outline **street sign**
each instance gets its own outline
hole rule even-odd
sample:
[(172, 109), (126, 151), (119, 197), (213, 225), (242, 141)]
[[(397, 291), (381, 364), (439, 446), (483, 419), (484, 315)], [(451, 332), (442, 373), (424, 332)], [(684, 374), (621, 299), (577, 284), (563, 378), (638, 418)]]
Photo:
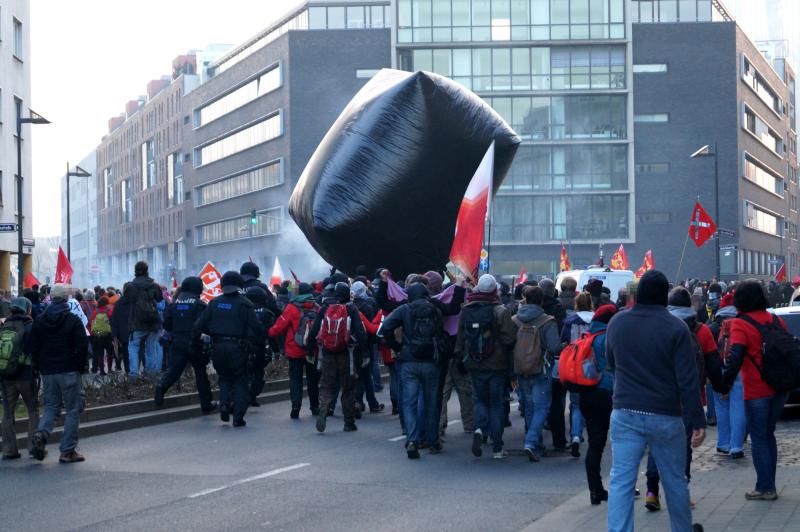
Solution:
[(723, 251), (734, 251), (739, 247), (735, 244), (723, 244), (725, 245), (720, 245), (720, 250)]
[(775, 264), (775, 265), (784, 263), (783, 262), (783, 260), (773, 259), (767, 261), (770, 264)]
[(35, 239), (23, 239), (23, 245), (29, 247), (35, 247)]
[(735, 237), (737, 234), (733, 231), (728, 229), (722, 228), (718, 228), (718, 233), (722, 236)]
[(17, 224), (15, 223), (0, 223), (0, 232), (17, 232)]

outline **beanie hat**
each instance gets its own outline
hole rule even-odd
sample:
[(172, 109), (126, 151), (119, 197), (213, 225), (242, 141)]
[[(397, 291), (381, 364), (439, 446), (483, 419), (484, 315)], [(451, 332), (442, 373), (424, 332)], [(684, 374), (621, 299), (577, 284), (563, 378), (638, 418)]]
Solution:
[(335, 286), (333, 292), (334, 297), (340, 301), (340, 303), (346, 303), (350, 301), (350, 286), (345, 282), (338, 282)]
[(442, 289), (443, 282), (443, 278), (438, 272), (432, 271), (427, 271), (424, 275), (428, 280), (428, 289), (431, 293), (438, 294)]
[(490, 274), (483, 274), (479, 279), (478, 283), (476, 287), (476, 291), (480, 293), (497, 293), (497, 284), (495, 278)]
[(301, 295), (312, 294), (314, 290), (312, 286), (308, 283), (303, 282), (298, 285), (298, 294)]
[(657, 270), (649, 270), (640, 279), (636, 295), (636, 302), (640, 304), (645, 304), (667, 306), (669, 289), (669, 283), (665, 275), (661, 272)]
[(611, 304), (605, 304), (598, 308), (593, 316), (592, 321), (598, 321), (602, 323), (608, 324), (613, 315), (617, 313), (618, 310), (616, 306)]
[(594, 297), (599, 297), (602, 292), (603, 284), (602, 280), (598, 279), (591, 279), (586, 286), (586, 291), (590, 293)]
[(242, 264), (240, 268), (240, 275), (248, 275), (254, 278), (260, 278), (260, 271), (258, 265), (253, 262), (249, 261)]
[(237, 292), (243, 288), (244, 288), (244, 281), (241, 275), (234, 271), (228, 271), (223, 275), (221, 280), (222, 292), (225, 294), (229, 294)]
[(253, 286), (248, 288), (245, 293), (246, 297), (254, 304), (265, 305), (267, 301), (267, 293), (262, 287), (258, 286)]
[(544, 278), (539, 281), (538, 285), (543, 291), (545, 296), (548, 297), (553, 296), (555, 292), (555, 284), (552, 279)]
[(55, 284), (52, 288), (50, 294), (52, 300), (62, 300), (66, 301), (69, 295), (70, 290), (70, 286), (66, 284)]
[(181, 284), (181, 291), (190, 294), (200, 294), (203, 292), (204, 286), (202, 279), (199, 277), (195, 277), (191, 276), (184, 279)]
[(30, 300), (26, 298), (22, 297), (11, 299), (10, 304), (10, 310), (12, 311), (17, 310), (24, 314), (29, 314), (32, 308), (32, 305)]

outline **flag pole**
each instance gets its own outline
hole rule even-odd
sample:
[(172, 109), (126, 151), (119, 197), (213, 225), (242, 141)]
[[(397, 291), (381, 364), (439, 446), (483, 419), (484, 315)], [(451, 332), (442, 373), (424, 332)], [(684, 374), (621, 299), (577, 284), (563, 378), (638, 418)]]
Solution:
[[(687, 231), (685, 240), (684, 244), (679, 263), (678, 269), (676, 273), (675, 280), (676, 284), (678, 282), (681, 269), (685, 254), (686, 248), (688, 244), (689, 232)], [(700, 201), (700, 197), (701, 196), (697, 195), (695, 200), (699, 203)], [(716, 236), (719, 238), (719, 235)]]

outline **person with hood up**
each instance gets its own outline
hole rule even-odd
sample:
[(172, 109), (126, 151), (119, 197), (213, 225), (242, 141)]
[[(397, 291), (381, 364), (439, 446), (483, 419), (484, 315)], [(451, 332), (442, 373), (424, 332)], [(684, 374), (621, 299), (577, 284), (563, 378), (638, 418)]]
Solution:
[(362, 363), (364, 351), (367, 347), (367, 336), (357, 308), (352, 304), (350, 286), (345, 282), (337, 282), (331, 293), (326, 289), (327, 293), (309, 334), (309, 349), (312, 353), (318, 349), (321, 358), (320, 407), (316, 422), (316, 430), (321, 433), (325, 431), (330, 407), (337, 396), (337, 381), (341, 388), (341, 397), (344, 420), (344, 432), (356, 431), (355, 382), (358, 366)]
[(243, 290), (255, 286), (262, 288), (267, 294), (267, 299), (266, 308), (276, 316), (280, 315), (281, 311), (278, 307), (273, 293), (267, 285), (260, 281), (260, 270), (258, 265), (251, 261), (249, 261), (242, 264), (240, 268), (240, 274), (244, 282)]
[(510, 311), (500, 303), (495, 278), (488, 273), (479, 278), (476, 288), (467, 297), (467, 302), (462, 308), (455, 348), (456, 355), (460, 356), (471, 375), (473, 386), (474, 418), (475, 430), (473, 434), (472, 451), (477, 458), (482, 455), (483, 436), (487, 435), (492, 441), (494, 459), (501, 459), (507, 456), (503, 448), (504, 412), (507, 376), (511, 368), (510, 351), (516, 340), (516, 328), (512, 320)]
[(192, 330), (195, 323), (205, 310), (207, 305), (200, 297), (204, 289), (203, 280), (198, 277), (187, 277), (181, 283), (180, 292), (175, 300), (166, 308), (163, 326), (170, 345), (170, 355), (167, 369), (155, 389), (155, 403), (159, 406), (163, 405), (164, 396), (168, 389), (178, 381), (187, 367), (191, 365), (193, 369), (202, 413), (208, 414), (214, 411), (216, 407), (212, 401), (212, 395), (206, 367), (209, 361), (208, 353), (192, 343)]
[[(717, 349), (717, 345), (709, 328), (698, 320), (697, 313), (693, 307), (690, 293), (686, 288), (676, 287), (669, 294), (667, 310), (674, 316), (682, 320), (687, 326), (692, 334), (692, 344), (695, 357), (693, 366), (697, 372), (698, 380), (697, 394), (700, 399), (708, 374), (717, 388), (721, 386), (721, 365)], [(651, 511), (657, 511), (661, 508), (659, 496), (659, 472), (652, 454), (649, 454), (646, 473), (647, 481), (647, 494), (645, 500), (645, 507)], [(692, 457), (692, 434), (695, 428), (690, 417), (684, 415), (684, 424), (686, 435), (686, 449), (685, 476), (688, 482), (692, 479), (690, 469)]]
[[(545, 452), (542, 436), (542, 431), (549, 412), (552, 398), (550, 369), (552, 365), (554, 355), (560, 351), (561, 344), (555, 319), (544, 312), (542, 305), (544, 294), (539, 286), (527, 286), (523, 291), (523, 301), (516, 315), (512, 319), (512, 323), (517, 326), (517, 336), (518, 342), (515, 348), (515, 368), (527, 428), (523, 449), (531, 462), (538, 462)], [(541, 345), (542, 353), (519, 353), (523, 344), (520, 340), (520, 335), (530, 327), (535, 328)], [(533, 364), (529, 372), (516, 365), (520, 355), (540, 362)]]
[[(368, 341), (367, 352), (368, 358), (358, 369), (358, 379), (356, 385), (356, 406), (361, 411), (365, 411), (365, 404), (368, 405), (371, 413), (377, 413), (383, 411), (385, 406), (377, 400), (373, 374), (373, 369), (377, 362), (377, 348), (374, 334), (368, 334)], [(378, 310), (373, 299), (368, 295), (366, 285), (361, 281), (355, 281), (351, 288), (353, 303), (370, 326)], [(366, 404), (364, 400), (366, 396)]]
[(51, 303), (43, 314), (33, 323), (31, 349), (34, 369), (42, 375), (44, 411), (33, 439), (33, 457), (41, 462), (46, 456), (45, 446), (63, 406), (66, 412), (60, 446), (60, 463), (84, 462), (84, 457), (77, 452), (79, 419), (85, 405), (81, 375), (88, 371), (88, 338), (85, 327), (77, 316), (71, 313), (67, 302), (70, 291), (69, 285), (55, 284), (51, 292)]
[(263, 333), (262, 326), (255, 313), (253, 303), (241, 292), (244, 287), (244, 282), (241, 275), (234, 271), (228, 271), (221, 278), (222, 293), (210, 302), (192, 327), (192, 341), (195, 349), (201, 349), (202, 335), (210, 336), (212, 348), (212, 361), (219, 376), (219, 387), (220, 419), (227, 424), (233, 411), (233, 427), (246, 427), (244, 417), (250, 402), (250, 392), (248, 384), (248, 361), (249, 355)]
[(596, 386), (581, 391), (579, 405), (585, 421), (588, 439), (588, 448), (586, 452), (585, 465), (587, 480), (590, 492), (590, 503), (595, 506), (608, 499), (608, 493), (603, 486), (601, 471), (602, 456), (606, 445), (610, 423), (612, 409), (613, 375), (606, 371), (607, 366), (606, 349), (606, 332), (609, 322), (619, 309), (614, 305), (602, 305), (594, 314), (590, 322), (588, 332), (595, 336), (591, 343), (597, 369), (602, 378)]
[(576, 290), (577, 286), (577, 281), (571, 277), (565, 277), (562, 281), (558, 299), (562, 306), (569, 315), (575, 312), (576, 298), (579, 294)]
[(31, 348), (31, 334), (33, 323), (30, 315), (32, 307), (31, 302), (26, 298), (15, 298), (10, 301), (9, 307), (10, 315), (6, 320), (0, 330), (7, 329), (13, 330), (15, 334), (14, 338), (20, 340), (20, 350), (16, 355), (16, 369), (12, 370), (8, 366), (0, 377), (0, 390), (2, 394), (3, 415), (2, 420), (2, 460), (11, 460), (20, 458), (14, 425), (16, 409), (19, 398), (23, 401), (28, 413), (28, 451), (33, 457), (33, 435), (39, 422), (37, 378), (32, 367)]
[[(424, 284), (415, 282), (407, 288), (408, 303), (399, 307), (386, 318), (383, 324), (383, 335), (387, 344), (398, 353), (398, 357), (402, 363), (400, 367), (400, 380), (403, 415), (407, 438), (406, 445), (407, 456), (411, 459), (419, 458), (419, 448), (426, 445), (432, 453), (439, 453), (442, 447), (439, 439), (438, 412), (440, 406), (439, 387), (439, 357), (443, 355), (443, 347), (444, 333), (441, 312), (430, 302), (428, 289)], [(402, 342), (397, 341), (395, 331), (402, 327)]]
[(149, 276), (149, 268), (147, 262), (140, 261), (135, 264), (134, 269), (135, 276), (131, 283), (130, 303), (131, 307), (129, 324), (130, 338), (128, 345), (128, 351), (130, 359), (129, 370), (129, 375), (135, 378), (139, 376), (139, 353), (140, 345), (144, 342), (146, 372), (156, 373), (161, 371), (163, 353), (160, 348), (158, 342), (159, 333), (161, 328), (161, 320), (157, 306), (163, 299), (161, 288)]
[(312, 286), (307, 283), (300, 283), (298, 287), (298, 294), (292, 298), (284, 311), (269, 330), (269, 337), (274, 338), (285, 337), (285, 355), (289, 363), (289, 372), (291, 407), (290, 419), (298, 419), (302, 404), (303, 394), (303, 372), (305, 375), (310, 409), (313, 416), (317, 416), (319, 412), (319, 373), (315, 364), (308, 361), (309, 350), (308, 343), (308, 333), (313, 325), (319, 312), (319, 307), (316, 303)]

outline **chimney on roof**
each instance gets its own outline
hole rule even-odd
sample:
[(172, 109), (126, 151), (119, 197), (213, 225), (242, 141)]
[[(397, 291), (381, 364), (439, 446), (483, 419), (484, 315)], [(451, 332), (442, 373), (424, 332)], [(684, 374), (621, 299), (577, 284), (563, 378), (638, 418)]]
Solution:
[(186, 54), (177, 56), (172, 63), (172, 79), (176, 79), (182, 75), (195, 75), (197, 72), (196, 56), (194, 52), (190, 52)]
[(152, 100), (158, 93), (169, 85), (169, 81), (161, 79), (156, 80), (151, 80), (147, 85), (147, 92), (148, 100)]
[(137, 112), (142, 103), (138, 100), (131, 100), (126, 103), (125, 108), (126, 114), (128, 118)]
[(126, 118), (125, 114), (120, 114), (120, 115), (113, 117), (108, 120), (108, 130), (110, 134), (117, 129), (125, 122)]

